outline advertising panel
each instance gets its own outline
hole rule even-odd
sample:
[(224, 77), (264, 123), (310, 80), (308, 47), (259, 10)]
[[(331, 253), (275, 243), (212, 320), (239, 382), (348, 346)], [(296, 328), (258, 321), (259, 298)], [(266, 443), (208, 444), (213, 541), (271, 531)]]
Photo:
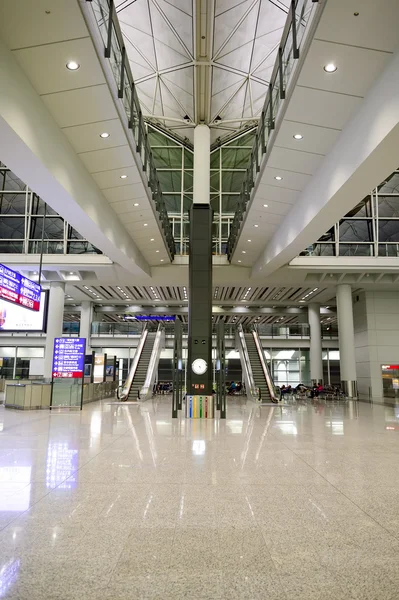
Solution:
[(39, 311), (33, 311), (19, 305), (9, 303), (8, 301), (0, 300), (0, 332), (42, 332), (46, 330), (46, 319), (47, 297), (46, 292), (42, 291)]
[(39, 284), (29, 279), (17, 272), (4, 265), (0, 264), (0, 297), (9, 302), (16, 305), (22, 306), (30, 310), (36, 311), (40, 311), (40, 305), (42, 288)]

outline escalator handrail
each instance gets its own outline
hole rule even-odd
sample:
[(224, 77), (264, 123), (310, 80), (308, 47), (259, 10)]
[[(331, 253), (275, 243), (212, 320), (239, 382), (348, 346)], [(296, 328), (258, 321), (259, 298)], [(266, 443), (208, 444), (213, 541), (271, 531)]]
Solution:
[(129, 395), (130, 391), (142, 352), (148, 333), (148, 328), (146, 324), (140, 338), (128, 376), (124, 384), (120, 390), (118, 390), (118, 399), (125, 400)]
[(144, 383), (140, 391), (140, 395), (143, 399), (147, 399), (150, 392), (152, 395), (152, 388), (155, 370), (157, 367), (161, 350), (162, 335), (164, 334), (164, 330), (163, 326), (159, 322), (155, 337), (150, 359)]
[(265, 360), (263, 349), (261, 345), (258, 333), (255, 327), (252, 331), (253, 338), (257, 349), (258, 354), (265, 377), (269, 392), (272, 402), (276, 403), (279, 402), (280, 398), (275, 386), (272, 378), (267, 364)]
[(245, 369), (249, 385), (249, 388), (247, 388), (247, 392), (250, 396), (253, 401), (258, 401), (258, 389), (256, 386), (254, 379), (250, 360), (247, 347), (244, 333), (242, 325), (240, 324), (237, 331), (238, 335), (238, 340), (240, 344), (243, 356), (243, 365)]

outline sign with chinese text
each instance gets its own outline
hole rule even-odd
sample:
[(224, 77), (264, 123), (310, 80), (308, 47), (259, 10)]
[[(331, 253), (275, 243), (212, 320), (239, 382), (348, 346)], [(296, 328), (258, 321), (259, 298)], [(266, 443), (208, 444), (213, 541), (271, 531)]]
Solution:
[(85, 357), (86, 338), (55, 338), (54, 341), (53, 364), (52, 370), (53, 378), (83, 378)]
[(0, 298), (17, 305), (36, 311), (40, 311), (40, 302), (42, 289), (40, 285), (4, 265), (0, 264)]
[(135, 319), (139, 321), (175, 321), (176, 317), (175, 315), (137, 315), (136, 314)]

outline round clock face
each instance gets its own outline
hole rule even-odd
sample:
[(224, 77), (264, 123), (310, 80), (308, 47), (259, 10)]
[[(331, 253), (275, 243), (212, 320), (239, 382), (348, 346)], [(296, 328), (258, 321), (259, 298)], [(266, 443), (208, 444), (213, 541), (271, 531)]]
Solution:
[(195, 359), (192, 364), (192, 369), (195, 374), (199, 375), (203, 375), (207, 370), (207, 362), (203, 359)]

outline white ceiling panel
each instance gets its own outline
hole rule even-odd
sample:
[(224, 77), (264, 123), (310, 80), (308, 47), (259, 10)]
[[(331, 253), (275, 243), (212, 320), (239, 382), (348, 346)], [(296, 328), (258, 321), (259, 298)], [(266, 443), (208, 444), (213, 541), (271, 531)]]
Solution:
[(78, 3), (67, 0), (0, 0), (0, 29), (1, 35), (10, 49), (26, 48), (40, 45), (86, 37), (88, 32), (81, 15)]
[[(276, 140), (276, 145), (287, 148), (324, 155), (329, 152), (336, 140), (340, 132), (336, 129), (322, 128), (308, 124), (300, 123), (285, 119), (282, 124), (278, 132)], [(304, 136), (301, 140), (295, 140), (293, 136), (297, 134)]]
[[(274, 186), (278, 188), (287, 188), (290, 190), (302, 191), (311, 178), (310, 175), (288, 171), (281, 169), (275, 169), (270, 167), (266, 167), (262, 181), (265, 184)], [(282, 178), (282, 180), (278, 181), (274, 178), (277, 176)]]
[(326, 92), (326, 91), (297, 86), (294, 91), (286, 112), (285, 118), (289, 120), (341, 130), (360, 104), (361, 98), (341, 94)]
[(141, 203), (139, 202), (145, 199), (145, 204), (147, 204), (147, 197), (143, 195), (143, 187), (141, 183), (136, 183), (138, 184), (133, 184), (121, 186), (104, 190), (103, 189), (103, 193), (110, 203), (131, 199), (135, 202)]
[(251, 214), (253, 212), (255, 220), (259, 217), (268, 219), (270, 214), (274, 214), (282, 216), (288, 213), (292, 205), (281, 202), (268, 201), (266, 209), (263, 205), (259, 203), (260, 205), (253, 206), (251, 210)]
[(277, 169), (283, 169), (310, 175), (314, 174), (317, 169), (323, 160), (323, 156), (313, 153), (278, 147), (280, 146), (274, 146), (268, 164), (269, 167)]
[[(139, 183), (142, 181), (139, 173), (136, 166), (132, 167), (116, 169), (111, 171), (107, 171), (100, 173), (94, 173), (93, 177), (97, 183), (100, 189), (107, 189), (122, 186), (127, 186), (131, 184)], [(127, 175), (127, 178), (123, 179), (120, 178), (125, 175)]]
[[(126, 137), (119, 119), (111, 119), (111, 120), (64, 128), (63, 131), (66, 136), (77, 153), (103, 149), (104, 148), (120, 146), (126, 143)], [(103, 138), (99, 136), (103, 133), (109, 133), (109, 138)]]
[[(50, 44), (14, 51), (15, 56), (22, 67), (28, 74), (31, 81), (36, 90), (40, 95), (106, 83), (105, 79), (90, 37), (61, 43)], [(71, 60), (75, 60), (81, 67), (75, 71), (67, 70), (66, 65)]]
[(117, 118), (117, 112), (107, 85), (105, 84), (91, 87), (61, 92), (42, 96), (42, 100), (47, 106), (53, 116), (60, 127), (67, 127), (112, 119)]
[[(367, 49), (316, 40), (314, 40), (307, 56), (298, 81), (299, 85), (312, 88), (363, 97), (390, 59), (391, 54)], [(331, 62), (337, 66), (337, 71), (328, 74), (323, 67)]]
[[(324, 10), (323, 17), (316, 31), (316, 38), (331, 41), (338, 44), (343, 44), (392, 52), (398, 47), (399, 2), (395, 0), (361, 0), (334, 0), (333, 2), (328, 1)], [(358, 16), (353, 15), (358, 11)]]
[[(268, 203), (268, 201), (282, 202), (288, 204), (294, 204), (300, 195), (300, 191), (296, 190), (288, 189), (288, 188), (275, 185), (271, 185), (267, 184), (262, 181), (259, 184), (255, 198), (255, 202), (259, 199), (260, 202), (264, 203)], [(277, 183), (275, 180), (274, 182), (276, 185)]]
[(131, 150), (128, 145), (92, 151), (78, 154), (90, 173), (96, 173), (103, 171), (134, 166), (135, 164)]

